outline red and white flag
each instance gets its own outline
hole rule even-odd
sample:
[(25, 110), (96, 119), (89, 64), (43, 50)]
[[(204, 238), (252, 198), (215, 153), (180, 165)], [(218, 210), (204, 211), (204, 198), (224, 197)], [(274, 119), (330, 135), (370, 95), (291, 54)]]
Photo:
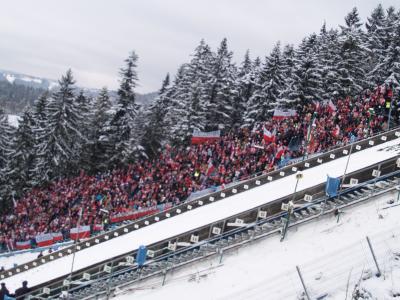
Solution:
[(276, 120), (281, 120), (297, 116), (297, 114), (296, 110), (292, 109), (276, 109), (274, 110), (273, 119)]
[(212, 142), (216, 141), (220, 139), (220, 130), (208, 132), (204, 132), (196, 130), (194, 130), (191, 141), (192, 144), (200, 144), (208, 142)]
[(214, 166), (212, 161), (210, 158), (210, 161), (209, 161), (207, 170), (206, 175), (209, 177), (214, 172), (215, 168), (215, 166)]
[(48, 246), (54, 244), (53, 237), (52, 233), (45, 233), (47, 234), (42, 234), (36, 235), (35, 239), (36, 241), (37, 246), (42, 247)]
[(102, 231), (104, 229), (104, 225), (102, 224), (94, 224), (93, 226), (93, 230), (96, 231)]
[(266, 143), (271, 143), (275, 141), (275, 136), (276, 130), (275, 130), (272, 132), (268, 130), (264, 127), (263, 128), (263, 138)]
[(276, 159), (280, 159), (282, 156), (283, 155), (284, 155), (286, 148), (285, 150), (285, 146), (280, 146), (277, 150), (276, 156), (275, 157)]
[(74, 240), (77, 239), (88, 238), (90, 235), (90, 226), (88, 225), (84, 226), (83, 226), (72, 228), (71, 227), (70, 234), (70, 238)]
[(336, 111), (337, 109), (337, 108), (333, 102), (331, 101), (333, 100), (329, 100), (328, 105), (328, 109), (330, 113), (331, 111), (331, 113)]
[(31, 249), (31, 242), (29, 241), (18, 241), (20, 242), (16, 242), (16, 249), (21, 250), (27, 249)]
[(340, 128), (337, 124), (336, 126), (332, 131), (332, 135), (336, 138), (339, 136), (340, 132)]
[(54, 242), (58, 242), (63, 240), (64, 239), (62, 233), (60, 232), (55, 232), (57, 233), (52, 233), (53, 239)]
[(318, 111), (320, 107), (320, 102), (316, 100), (313, 100), (313, 103), (315, 107), (315, 110)]

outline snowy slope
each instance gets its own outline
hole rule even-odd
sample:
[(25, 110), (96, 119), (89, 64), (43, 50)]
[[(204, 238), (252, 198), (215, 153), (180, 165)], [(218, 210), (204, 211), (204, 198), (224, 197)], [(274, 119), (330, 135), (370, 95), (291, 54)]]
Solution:
[[(288, 231), (288, 239), (281, 243), (278, 236), (270, 237), (225, 254), (220, 267), (220, 257), (215, 257), (205, 262), (201, 262), (181, 270), (168, 273), (165, 286), (161, 286), (162, 278), (158, 278), (130, 287), (128, 291), (120, 291), (117, 300), (138, 299), (142, 300), (159, 299), (184, 299), (189, 296), (191, 300), (215, 299), (222, 300), (249, 299), (294, 300), (303, 291), (295, 266), (299, 266), (312, 300), (326, 293), (330, 296), (324, 299), (345, 300), (347, 282), (350, 274), (349, 293), (353, 291), (364, 269), (364, 277), (372, 276), (370, 280), (363, 281), (361, 285), (375, 293), (377, 299), (393, 299), (389, 297), (391, 291), (400, 290), (400, 266), (392, 269), (390, 252), (400, 251), (400, 205), (386, 210), (388, 200), (395, 196), (390, 194), (345, 211), (339, 223), (333, 215)], [(374, 278), (375, 267), (365, 239), (368, 234), (382, 269), (386, 273), (380, 278)]]
[[(295, 184), (295, 174), (264, 185), (197, 209), (172, 218), (164, 220), (144, 228), (78, 252), (75, 258), (74, 271), (104, 260), (136, 249), (142, 244), (148, 245), (185, 232), (230, 216), (290, 194)], [(21, 281), (27, 279), (33, 285), (70, 273), (71, 268), (72, 256), (70, 255), (14, 276), (5, 280), (9, 287), (14, 288), (20, 285)], [(388, 151), (378, 151), (389, 146), (396, 146), (400, 145), (400, 138), (353, 154), (348, 167), (349, 173), (386, 159), (398, 156), (396, 147)], [(304, 171), (304, 178), (299, 182), (298, 191), (325, 182), (327, 173), (331, 176), (339, 176), (343, 174), (348, 157), (343, 157)]]
[(28, 86), (35, 88), (49, 89), (50, 90), (56, 87), (58, 87), (58, 82), (54, 80), (32, 76), (15, 72), (12, 71), (0, 70), (0, 81), (7, 81), (12, 84), (16, 84)]

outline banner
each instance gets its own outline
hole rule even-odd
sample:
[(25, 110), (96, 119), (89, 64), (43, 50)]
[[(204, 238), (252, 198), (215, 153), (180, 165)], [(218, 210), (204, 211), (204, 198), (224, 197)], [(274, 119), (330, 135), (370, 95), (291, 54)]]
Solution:
[(44, 234), (36, 235), (35, 239), (38, 247), (43, 247), (52, 245), (54, 243), (53, 238), (53, 234), (51, 233), (48, 233)]
[(52, 233), (54, 243), (55, 242), (63, 241), (64, 239), (63, 234), (60, 232), (56, 232), (58, 233)]
[(27, 249), (31, 249), (31, 242), (29, 241), (18, 241), (20, 242), (16, 242), (16, 249), (21, 250)]
[(219, 140), (220, 136), (220, 130), (208, 132), (203, 132), (196, 130), (194, 130), (191, 141), (192, 144), (199, 144), (209, 142), (213, 142)]
[(281, 120), (286, 119), (288, 118), (297, 116), (297, 114), (296, 110), (292, 109), (275, 109), (274, 112), (273, 116), (273, 120)]
[(90, 235), (90, 226), (88, 225), (84, 226), (80, 226), (78, 231), (78, 227), (72, 228), (70, 231), (70, 238), (74, 240), (77, 239), (88, 238)]
[(102, 231), (104, 229), (104, 225), (102, 224), (94, 224), (93, 227), (93, 231)]
[(153, 214), (159, 212), (159, 211), (158, 207), (152, 207), (150, 208), (138, 211), (131, 211), (118, 214), (111, 217), (110, 220), (111, 223), (117, 223), (129, 220), (134, 220)]

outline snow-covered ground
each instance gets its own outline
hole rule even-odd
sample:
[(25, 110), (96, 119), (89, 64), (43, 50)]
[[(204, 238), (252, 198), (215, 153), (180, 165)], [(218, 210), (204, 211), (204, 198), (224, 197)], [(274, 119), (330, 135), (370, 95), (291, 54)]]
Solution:
[[(350, 295), (360, 280), (360, 288), (368, 291), (375, 297), (366, 299), (391, 299), (392, 294), (400, 291), (400, 205), (386, 209), (388, 200), (398, 197), (392, 193), (345, 211), (338, 224), (333, 215), (290, 230), (287, 239), (281, 243), (277, 235), (251, 244), (225, 254), (220, 265), (220, 257), (216, 257), (180, 270), (167, 273), (166, 284), (161, 286), (162, 278), (156, 278), (131, 287), (129, 291), (120, 291), (117, 295), (117, 300), (139, 299), (143, 300), (158, 299), (217, 299), (221, 300), (242, 299), (266, 299), (270, 300), (281, 299), (296, 299), (303, 291), (296, 269), (298, 264), (312, 300), (322, 295), (329, 294), (325, 299), (344, 300), (348, 286), (347, 299), (351, 299)], [(376, 270), (365, 237), (369, 236), (379, 262), (383, 274), (379, 279), (374, 276)], [(394, 253), (398, 253), (397, 260)]]
[[(261, 186), (225, 199), (159, 222), (132, 232), (122, 236), (77, 252), (75, 257), (74, 270), (78, 270), (109, 258), (135, 250), (141, 245), (148, 245), (183, 233), (220, 220), (282, 197), (292, 193), (292, 189), (287, 187), (294, 187), (296, 180), (294, 174)], [(72, 256), (69, 255), (27, 271), (18, 274), (4, 280), (11, 289), (18, 288), (23, 280), (27, 280), (34, 285), (68, 274), (71, 270)], [(399, 138), (392, 141), (352, 154), (347, 170), (351, 172), (361, 169), (377, 162), (398, 156)], [(347, 157), (342, 157), (304, 171), (304, 176), (298, 185), (298, 191), (326, 182), (326, 175), (339, 176), (343, 174), (347, 161)]]

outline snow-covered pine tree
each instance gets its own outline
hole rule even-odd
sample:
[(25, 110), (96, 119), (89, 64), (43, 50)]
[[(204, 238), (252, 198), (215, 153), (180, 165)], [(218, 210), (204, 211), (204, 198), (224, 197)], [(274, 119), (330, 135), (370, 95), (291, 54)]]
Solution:
[(384, 62), (387, 58), (388, 53), (394, 50), (389, 48), (392, 44), (393, 40), (396, 36), (396, 30), (399, 23), (399, 19), (400, 15), (396, 13), (395, 9), (393, 7), (389, 7), (385, 13), (381, 5), (379, 5), (372, 13), (366, 24), (368, 32), (367, 45), (369, 49), (369, 72), (367, 77), (368, 83), (371, 87), (381, 84), (388, 78), (388, 69), (383, 67)]
[(326, 29), (325, 23), (322, 28), (318, 37), (318, 53), (317, 55), (319, 63), (321, 67), (321, 88), (322, 92), (321, 96), (321, 100), (330, 100), (335, 98), (338, 96), (340, 88), (338, 64), (339, 64), (340, 56), (339, 57), (340, 51), (338, 37), (338, 31), (333, 29), (329, 30)]
[(274, 47), (270, 55), (266, 57), (265, 62), (260, 74), (259, 79), (255, 87), (255, 89), (247, 107), (245, 118), (247, 124), (252, 124), (259, 121), (266, 121), (272, 114), (274, 109), (277, 105), (277, 102), (284, 88), (284, 75), (282, 67), (282, 56), (279, 41)]
[(90, 173), (94, 173), (107, 170), (109, 168), (108, 163), (111, 155), (110, 152), (112, 147), (109, 135), (109, 125), (112, 117), (111, 108), (111, 103), (107, 87), (102, 87), (92, 106), (93, 113), (89, 122), (88, 143), (87, 160)]
[(386, 83), (393, 84), (398, 92), (400, 91), (400, 22), (396, 27), (395, 31), (394, 31), (391, 43), (387, 50), (385, 52), (385, 57), (382, 62), (378, 64), (376, 68), (382, 70), (382, 77)]
[(31, 186), (31, 178), (36, 156), (34, 151), (35, 141), (35, 121), (31, 109), (27, 107), (19, 123), (19, 125), (13, 137), (11, 144), (11, 150), (5, 170), (5, 175), (7, 179), (9, 188), (5, 195), (10, 202), (13, 196), (17, 199), (22, 196), (24, 191)]
[(284, 85), (279, 101), (280, 105), (287, 108), (293, 106), (294, 100), (289, 98), (292, 88), (294, 81), (295, 59), (295, 50), (293, 45), (288, 44), (284, 46), (282, 54), (282, 71), (284, 75)]
[(238, 71), (236, 83), (238, 94), (235, 98), (233, 103), (232, 122), (232, 127), (241, 127), (244, 123), (244, 119), (247, 106), (252, 95), (253, 95), (256, 77), (255, 70), (253, 63), (250, 58), (249, 50), (247, 50), (243, 61)]
[(166, 122), (165, 113), (169, 110), (170, 100), (170, 92), (169, 88), (170, 82), (170, 78), (169, 74), (167, 74), (158, 93), (158, 96), (150, 107), (149, 109), (149, 113), (147, 116), (148, 122), (145, 127), (145, 133), (141, 143), (145, 149), (147, 154), (151, 157), (155, 157), (164, 141), (166, 140), (167, 130), (167, 126)]
[(180, 144), (188, 141), (194, 130), (205, 130), (209, 121), (206, 114), (211, 92), (212, 83), (212, 68), (213, 54), (204, 40), (201, 40), (199, 45), (196, 48), (190, 63), (182, 65), (179, 69), (171, 89), (171, 108), (167, 116), (167, 123), (170, 124), (170, 139), (173, 144)]
[[(235, 81), (236, 83), (237, 72), (236, 67), (232, 61), (233, 53), (228, 49), (227, 40), (225, 37), (221, 43), (213, 60), (212, 64), (211, 75), (212, 73), (210, 84), (211, 88), (207, 106), (207, 129), (211, 130), (228, 128), (232, 126), (233, 104), (234, 99), (237, 97), (238, 93)], [(195, 88), (200, 88), (197, 84)]]
[(316, 34), (313, 34), (306, 38), (305, 38), (296, 50), (295, 59), (295, 65), (293, 73), (293, 82), (290, 90), (288, 90), (287, 97), (284, 97), (293, 101), (301, 106), (312, 101), (317, 101), (321, 100), (323, 91), (322, 91), (321, 68), (318, 58), (318, 40)]
[(135, 90), (137, 84), (138, 78), (136, 69), (137, 67), (138, 56), (133, 50), (125, 62), (126, 66), (122, 68), (120, 72), (120, 86), (118, 90), (118, 96), (115, 114), (110, 124), (110, 134), (111, 142), (114, 146), (110, 160), (110, 166), (115, 167), (125, 164), (133, 160), (133, 154), (138, 143), (135, 136), (133, 136), (133, 128), (139, 107), (136, 103)]
[(9, 180), (8, 176), (6, 174), (6, 170), (7, 164), (10, 159), (10, 155), (12, 152), (12, 144), (11, 142), (15, 131), (8, 122), (8, 117), (0, 107), (0, 212), (6, 210), (10, 205), (10, 199), (9, 195), (12, 190)]
[(190, 87), (190, 83), (185, 79), (187, 78), (186, 74), (189, 68), (189, 64), (184, 64), (179, 67), (174, 79), (173, 83), (170, 88), (170, 105), (165, 117), (165, 122), (167, 126), (167, 134), (168, 142), (174, 145), (180, 144), (184, 142), (188, 137), (191, 134), (188, 129), (185, 121), (188, 116), (187, 106), (189, 105), (189, 100), (185, 97), (189, 92)]
[(35, 175), (34, 184), (41, 184), (65, 176), (73, 175), (78, 173), (78, 167), (81, 144), (85, 139), (79, 127), (82, 121), (82, 117), (76, 104), (74, 95), (75, 83), (71, 70), (68, 70), (64, 76), (59, 80), (59, 89), (53, 93), (46, 108), (46, 123), (40, 130), (38, 137), (38, 144), (36, 147), (37, 158), (34, 171)]
[(8, 121), (8, 117), (0, 107), (0, 173), (3, 173), (4, 169), (7, 164), (12, 147), (11, 145), (11, 141), (14, 134), (14, 128), (10, 125)]
[(354, 8), (345, 18), (345, 26), (341, 26), (340, 41), (340, 45), (341, 49), (340, 53), (339, 70), (339, 78), (341, 86), (340, 96), (344, 97), (349, 96), (356, 96), (367, 87), (367, 83), (365, 79), (366, 75), (366, 66), (362, 62), (366, 61), (367, 55), (364, 39), (364, 34), (361, 29), (362, 24), (360, 20), (357, 8)]

